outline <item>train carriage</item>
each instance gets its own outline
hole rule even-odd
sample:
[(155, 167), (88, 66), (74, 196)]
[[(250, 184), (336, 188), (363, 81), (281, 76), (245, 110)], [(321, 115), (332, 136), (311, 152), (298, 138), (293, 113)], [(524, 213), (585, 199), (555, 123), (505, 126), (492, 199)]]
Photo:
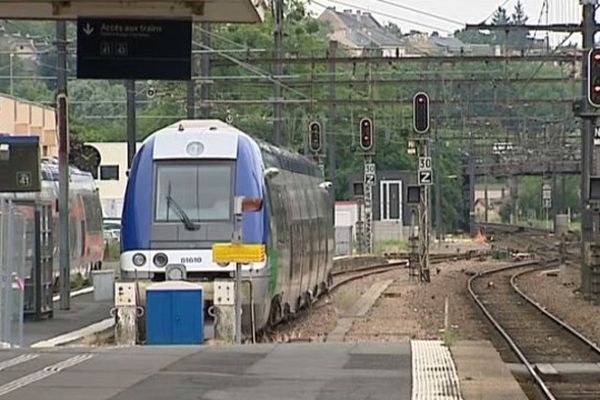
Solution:
[[(91, 174), (70, 166), (69, 171), (70, 182), (69, 199), (69, 229), (71, 280), (78, 277), (87, 278), (92, 270), (101, 268), (104, 255), (104, 244), (102, 222), (102, 211), (98, 188)], [(27, 269), (25, 278), (28, 283), (33, 276), (33, 269), (35, 248), (34, 229), (34, 207), (39, 206), (49, 206), (51, 214), (50, 229), (51, 227), (52, 275), (56, 288), (60, 275), (60, 261), (59, 252), (61, 236), (59, 231), (58, 208), (59, 189), (58, 184), (59, 175), (58, 164), (55, 159), (42, 159), (41, 164), (41, 192), (5, 193), (0, 195), (3, 199), (11, 199), (25, 220), (26, 238), (26, 263), (32, 267)], [(33, 309), (33, 294), (29, 292), (30, 285), (26, 285), (25, 297), (26, 309)]]
[[(241, 196), (261, 199), (263, 206), (259, 212), (243, 213), (242, 242), (267, 245), (267, 258), (265, 262), (243, 266), (243, 280), (251, 289), (251, 295), (243, 306), (247, 309), (253, 305), (254, 313), (245, 313), (244, 325), (247, 333), (250, 324), (260, 328), (279, 319), (287, 313), (292, 313), (326, 289), (333, 256), (333, 200), (320, 170), (314, 162), (255, 139), (233, 127), (218, 120), (192, 120), (178, 122), (151, 135), (144, 141), (133, 163), (126, 191), (122, 219), (121, 278), (158, 281), (166, 279), (167, 266), (176, 264), (185, 268), (187, 279), (200, 282), (204, 287), (208, 303), (212, 302), (212, 284), (215, 279), (232, 277), (236, 266), (220, 266), (212, 261), (212, 245), (216, 242), (230, 242), (233, 232), (233, 206), (235, 197)], [(255, 315), (255, 321), (248, 320), (249, 315)]]

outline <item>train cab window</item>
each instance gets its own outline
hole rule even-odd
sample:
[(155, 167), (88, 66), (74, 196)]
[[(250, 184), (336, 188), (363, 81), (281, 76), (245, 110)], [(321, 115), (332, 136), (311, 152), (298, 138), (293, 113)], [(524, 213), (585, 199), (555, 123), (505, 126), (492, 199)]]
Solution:
[(117, 165), (102, 165), (104, 166), (100, 166), (100, 179), (103, 180), (119, 180), (119, 166)]
[(221, 163), (165, 163), (158, 164), (157, 169), (156, 182), (155, 221), (160, 222), (180, 222), (184, 217), (194, 221), (215, 221), (230, 220), (232, 216), (232, 198), (233, 162)]

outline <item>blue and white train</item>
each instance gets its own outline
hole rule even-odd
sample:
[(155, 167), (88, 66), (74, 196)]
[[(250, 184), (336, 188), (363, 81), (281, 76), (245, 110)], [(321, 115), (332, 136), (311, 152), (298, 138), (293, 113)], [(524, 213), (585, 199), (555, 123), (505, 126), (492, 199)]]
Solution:
[(243, 302), (246, 312), (252, 304), (254, 313), (244, 312), (244, 329), (247, 334), (251, 325), (258, 330), (276, 322), (297, 310), (328, 288), (334, 250), (333, 202), (328, 183), (324, 181), (322, 172), (316, 164), (305, 157), (280, 149), (251, 137), (230, 125), (217, 120), (183, 120), (156, 132), (145, 140), (135, 158), (129, 176), (123, 207), (121, 241), (121, 278), (128, 279), (165, 280), (165, 267), (171, 264), (185, 265), (188, 280), (201, 282), (209, 305), (212, 301), (214, 279), (231, 279), (236, 268), (232, 265), (224, 267), (213, 262), (211, 249), (214, 242), (230, 242), (232, 237), (234, 197), (240, 196), (263, 199), (263, 208), (258, 212), (244, 212), (242, 242), (267, 245), (267, 259), (264, 263), (243, 265), (243, 280), (249, 289)]

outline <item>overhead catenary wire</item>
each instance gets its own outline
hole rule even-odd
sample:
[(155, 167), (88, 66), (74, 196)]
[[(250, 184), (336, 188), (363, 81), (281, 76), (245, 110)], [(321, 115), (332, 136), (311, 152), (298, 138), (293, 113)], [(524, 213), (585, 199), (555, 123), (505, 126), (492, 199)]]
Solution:
[(269, 74), (269, 73), (229, 55), (221, 52), (203, 44), (193, 41), (193, 45), (199, 46), (207, 50), (213, 51), (221, 57), (226, 59), (231, 62), (245, 69), (262, 77), (267, 79), (273, 83), (277, 84), (293, 93), (297, 94), (303, 98), (308, 98), (305, 94), (288, 86), (284, 84), (278, 79)]
[[(363, 7), (348, 3), (338, 0), (322, 0), (335, 4), (354, 8), (354, 9), (367, 12), (394, 20), (401, 21), (407, 23), (442, 32), (451, 34), (452, 32), (444, 28), (437, 26), (427, 24), (413, 20), (408, 19), (400, 17), (396, 15), (391, 14), (378, 11), (368, 10)], [(330, 7), (317, 0), (311, 0), (311, 2), (321, 7), (326, 8)]]
[(460, 21), (450, 18), (428, 12), (411, 7), (391, 1), (387, 0), (374, 0), (380, 3), (386, 4), (394, 7), (410, 11), (419, 14), (433, 18), (443, 21), (462, 26), (466, 25), (465, 21)]

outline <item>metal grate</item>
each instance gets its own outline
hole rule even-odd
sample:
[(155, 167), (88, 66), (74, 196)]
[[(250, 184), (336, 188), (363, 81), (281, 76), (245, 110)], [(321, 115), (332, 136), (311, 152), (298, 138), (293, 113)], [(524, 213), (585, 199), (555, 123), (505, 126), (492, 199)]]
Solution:
[(440, 341), (430, 341), (417, 340), (411, 341), (412, 363), (412, 400), (463, 400), (460, 392), (459, 381), (455, 366), (449, 351)]

